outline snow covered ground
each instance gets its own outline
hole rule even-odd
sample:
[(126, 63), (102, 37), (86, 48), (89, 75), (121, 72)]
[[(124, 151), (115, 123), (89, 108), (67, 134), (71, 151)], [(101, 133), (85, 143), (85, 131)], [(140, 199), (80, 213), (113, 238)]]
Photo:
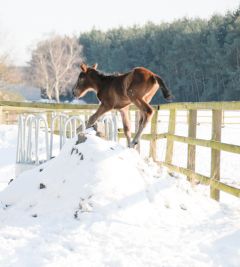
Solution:
[(14, 179), (15, 177), (15, 168), (16, 154), (17, 132), (17, 126), (13, 125), (0, 125), (0, 190), (4, 188), (9, 181), (10, 179)]
[[(17, 137), (18, 133), (18, 129), (17, 125), (0, 125), (0, 191), (6, 187), (8, 183), (11, 179), (15, 179), (18, 175), (20, 173), (25, 170), (34, 168), (34, 165), (22, 164), (16, 164)], [(40, 131), (39, 136), (39, 155), (41, 161), (45, 156), (45, 137), (44, 132)], [(59, 152), (59, 137), (53, 134), (53, 156), (57, 155)]]
[[(88, 133), (86, 142), (76, 145), (76, 140), (70, 140), (66, 143), (59, 156), (46, 163), (35, 168), (24, 172), (8, 185), (0, 194), (0, 267), (65, 266), (105, 266), (114, 267), (123, 266), (206, 267), (239, 267), (240, 261), (240, 200), (231, 196), (221, 203), (217, 203), (209, 198), (208, 188), (203, 186), (192, 187), (180, 176), (169, 176), (166, 169), (162, 169), (149, 160), (143, 160), (135, 151), (109, 141), (105, 141)], [(14, 171), (16, 128), (12, 126), (1, 126), (0, 161), (1, 180), (6, 183), (10, 178), (14, 177)]]

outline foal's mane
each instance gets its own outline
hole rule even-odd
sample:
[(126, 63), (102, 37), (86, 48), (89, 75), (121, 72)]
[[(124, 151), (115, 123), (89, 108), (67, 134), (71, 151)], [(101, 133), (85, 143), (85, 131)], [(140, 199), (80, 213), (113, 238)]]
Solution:
[(107, 80), (109, 80), (113, 79), (122, 75), (122, 73), (117, 73), (119, 72), (115, 73), (112, 73), (112, 74), (101, 72), (97, 70), (97, 73), (99, 77), (103, 80), (109, 79)]

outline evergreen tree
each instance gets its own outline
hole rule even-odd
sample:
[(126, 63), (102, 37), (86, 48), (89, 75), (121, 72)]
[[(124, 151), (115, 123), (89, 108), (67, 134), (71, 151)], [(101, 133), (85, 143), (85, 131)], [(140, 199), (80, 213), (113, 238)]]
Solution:
[[(206, 101), (239, 100), (240, 94), (240, 7), (234, 12), (228, 12), (225, 16), (215, 15), (209, 20), (197, 19), (188, 19), (186, 18), (169, 23), (163, 23), (159, 25), (148, 23), (142, 27), (136, 26), (125, 28), (112, 29), (106, 32), (98, 31), (94, 29), (87, 33), (82, 34), (79, 39), (79, 43), (83, 46), (83, 54), (87, 63), (92, 64), (98, 61), (100, 69), (108, 73), (113, 72), (124, 72), (138, 66), (143, 66), (148, 68), (162, 77), (175, 96), (175, 101)], [(157, 94), (153, 99), (154, 104), (163, 102), (162, 94)]]

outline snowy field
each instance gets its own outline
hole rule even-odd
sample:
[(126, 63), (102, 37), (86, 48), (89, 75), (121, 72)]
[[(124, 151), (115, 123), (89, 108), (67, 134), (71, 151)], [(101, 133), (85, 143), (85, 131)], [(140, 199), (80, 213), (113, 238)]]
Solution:
[[(14, 126), (0, 125), (0, 181), (1, 185), (0, 200), (0, 267), (81, 266), (96, 266), (123, 267), (127, 266), (192, 267), (240, 267), (240, 200), (232, 196), (223, 194), (222, 202), (218, 203), (209, 198), (209, 187), (197, 186), (193, 188), (179, 174), (173, 177), (149, 160), (140, 158), (136, 151), (115, 143), (103, 140), (91, 134), (86, 135), (87, 139), (84, 143), (76, 145), (76, 140), (70, 140), (66, 143), (59, 156), (44, 164), (22, 173), (8, 185), (9, 180), (16, 177), (16, 173), (21, 173), (15, 163), (17, 128)], [(231, 184), (239, 185), (239, 160), (234, 154), (228, 155), (222, 154), (223, 162), (221, 169), (224, 178)], [(239, 144), (240, 128), (234, 125), (223, 127), (223, 142)], [(200, 155), (197, 159), (197, 170), (201, 173), (209, 175), (210, 153), (199, 150)], [(174, 162), (185, 167), (185, 145), (176, 143)], [(211, 133), (208, 125), (203, 123), (198, 126), (198, 138), (208, 138)], [(164, 141), (158, 141), (159, 159), (164, 156)], [(176, 130), (177, 134), (186, 135), (187, 127), (181, 123)], [(167, 124), (162, 120), (159, 125), (159, 132), (165, 132)], [(142, 155), (147, 155), (147, 147), (142, 143)]]

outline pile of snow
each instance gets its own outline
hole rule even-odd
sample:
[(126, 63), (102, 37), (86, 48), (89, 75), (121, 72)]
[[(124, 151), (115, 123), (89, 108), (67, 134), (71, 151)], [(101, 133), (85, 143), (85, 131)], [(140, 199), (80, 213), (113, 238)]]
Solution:
[[(52, 217), (60, 219), (68, 217), (78, 217), (80, 213), (87, 212), (99, 212), (103, 214), (116, 210), (126, 210), (126, 207), (133, 206), (138, 203), (138, 208), (147, 210), (149, 202), (145, 190), (144, 169), (144, 164), (135, 150), (126, 149), (114, 143), (105, 141), (93, 135), (88, 135), (85, 143), (77, 144), (75, 138), (66, 144), (57, 158), (53, 159), (49, 162), (34, 169), (23, 173), (8, 186), (0, 195), (0, 200), (3, 206), (9, 207), (9, 213), (13, 213), (18, 216), (24, 216), (43, 217), (48, 218)], [(143, 163), (142, 167), (138, 164)]]
[(201, 186), (192, 188), (185, 180), (178, 176), (171, 176), (152, 162), (143, 161), (135, 150), (123, 148), (118, 144), (103, 140), (91, 134), (87, 134), (85, 142), (77, 144), (75, 139), (68, 141), (60, 152), (59, 156), (42, 165), (23, 173), (7, 186), (0, 194), (0, 266), (6, 267), (15, 266), (25, 267), (38, 266), (108, 266), (112, 267), (125, 266), (169, 266), (238, 267), (240, 260), (240, 249), (238, 245), (240, 238), (240, 207), (238, 199), (228, 206), (215, 202), (205, 195), (205, 189), (201, 190)]

